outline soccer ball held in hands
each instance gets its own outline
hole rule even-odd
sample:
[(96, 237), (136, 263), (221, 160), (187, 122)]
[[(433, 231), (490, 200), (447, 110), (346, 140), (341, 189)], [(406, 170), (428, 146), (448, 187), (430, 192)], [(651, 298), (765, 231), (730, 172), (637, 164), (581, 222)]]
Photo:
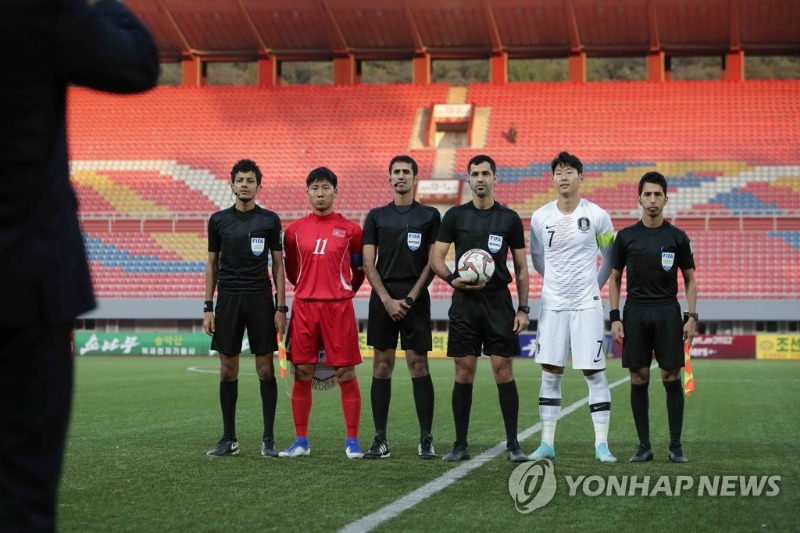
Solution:
[(471, 249), (464, 253), (457, 262), (457, 274), (462, 278), (476, 284), (483, 283), (488, 283), (495, 271), (495, 263), (493, 258), (490, 253), (482, 249)]

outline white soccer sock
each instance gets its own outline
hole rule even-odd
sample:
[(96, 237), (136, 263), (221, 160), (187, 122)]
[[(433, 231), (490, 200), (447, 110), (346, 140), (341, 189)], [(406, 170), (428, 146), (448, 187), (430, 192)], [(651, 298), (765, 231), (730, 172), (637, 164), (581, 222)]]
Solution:
[(552, 448), (554, 447), (554, 438), (557, 424), (557, 420), (541, 420), (542, 432), (542, 441)]
[(610, 402), (611, 398), (605, 371), (603, 371), (588, 376), (584, 376), (589, 388), (589, 405), (595, 432), (595, 446), (607, 442), (608, 433), (610, 421)]
[(542, 427), (542, 441), (552, 448), (554, 445), (554, 439), (557, 421), (560, 415), (561, 405), (561, 383), (563, 378), (563, 374), (555, 374), (543, 371), (540, 389), (539, 400), (539, 407), (540, 419)]

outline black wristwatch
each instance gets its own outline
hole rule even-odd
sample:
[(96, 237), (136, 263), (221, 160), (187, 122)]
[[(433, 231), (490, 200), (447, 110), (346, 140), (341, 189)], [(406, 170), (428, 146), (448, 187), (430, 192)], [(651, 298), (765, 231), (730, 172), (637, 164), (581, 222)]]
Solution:
[(275, 311), (278, 312), (282, 313), (286, 313), (289, 311), (289, 307), (285, 305), (281, 306), (276, 306)]
[(524, 312), (525, 314), (529, 314), (530, 312), (530, 307), (526, 305), (521, 305), (519, 306), (518, 307), (517, 312)]
[(406, 296), (404, 300), (407, 305), (412, 306), (414, 306), (413, 305), (415, 301), (411, 296)]
[(685, 311), (684, 314), (684, 325), (688, 320), (689, 318), (693, 318), (697, 323), (699, 320), (699, 313), (695, 312), (691, 312)]

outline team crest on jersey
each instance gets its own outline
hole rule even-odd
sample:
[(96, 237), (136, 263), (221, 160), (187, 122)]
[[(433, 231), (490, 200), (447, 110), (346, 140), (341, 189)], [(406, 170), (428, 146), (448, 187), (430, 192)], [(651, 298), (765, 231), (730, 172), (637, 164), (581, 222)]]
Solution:
[(583, 232), (587, 232), (589, 230), (590, 226), (590, 220), (586, 217), (580, 217), (577, 222), (578, 228), (579, 230)]
[(344, 229), (334, 228), (332, 231), (333, 236), (343, 238), (346, 236), (346, 232)]
[(663, 269), (667, 272), (671, 270), (674, 264), (675, 254), (674, 252), (667, 252), (662, 249), (661, 254), (661, 264)]
[(251, 250), (255, 256), (260, 256), (264, 252), (265, 248), (265, 238), (261, 237), (251, 237)]
[(503, 242), (503, 237), (499, 235), (490, 234), (488, 240), (488, 248), (491, 253), (497, 253), (501, 249)]
[(418, 250), (421, 244), (422, 237), (422, 233), (417, 233), (409, 232), (407, 236), (407, 244), (410, 250), (414, 251)]

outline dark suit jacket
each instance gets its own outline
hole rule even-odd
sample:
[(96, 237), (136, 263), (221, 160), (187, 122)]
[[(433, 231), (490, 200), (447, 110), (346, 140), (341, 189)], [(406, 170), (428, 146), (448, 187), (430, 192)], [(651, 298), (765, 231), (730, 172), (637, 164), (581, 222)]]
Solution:
[(77, 202), (69, 180), (66, 123), (66, 92), (68, 84), (78, 84), (110, 92), (127, 93), (143, 91), (155, 86), (158, 72), (158, 51), (149, 32), (125, 6), (116, 0), (103, 0), (89, 7), (84, 0), (0, 0), (0, 45), (4, 58), (0, 80), (0, 284), (0, 328), (27, 326), (35, 322), (56, 323), (68, 321), (96, 306), (77, 216)]

